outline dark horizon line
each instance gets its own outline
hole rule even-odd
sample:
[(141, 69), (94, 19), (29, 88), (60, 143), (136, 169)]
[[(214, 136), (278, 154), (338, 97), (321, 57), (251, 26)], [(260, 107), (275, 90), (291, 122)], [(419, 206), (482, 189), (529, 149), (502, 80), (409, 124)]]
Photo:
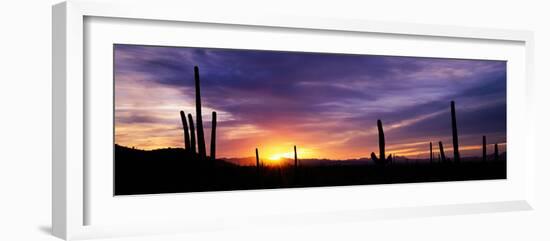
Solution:
[[(179, 147), (166, 147), (148, 150), (125, 146), (115, 143), (115, 146), (118, 146), (124, 148), (148, 152), (164, 150), (185, 150), (185, 148)], [(351, 161), (365, 159), (371, 160), (371, 157), (366, 156), (364, 157), (353, 158), (341, 159), (317, 158), (297, 158), (300, 160), (316, 160), (337, 161)], [(237, 157), (218, 157), (215, 159), (221, 160), (244, 159), (249, 159), (247, 158), (255, 159), (255, 156), (251, 156)], [(429, 157), (425, 158), (411, 158), (405, 155), (397, 155), (394, 157), (404, 158), (408, 160), (429, 160)], [(461, 159), (482, 158), (482, 156), (462, 156)], [(289, 160), (293, 161), (293, 158), (282, 158), (279, 160)], [(506, 154), (508, 151), (503, 151), (499, 154)], [(499, 145), (507, 143), (502, 141), (502, 143), (498, 143)], [(490, 146), (492, 145), (487, 145)]]

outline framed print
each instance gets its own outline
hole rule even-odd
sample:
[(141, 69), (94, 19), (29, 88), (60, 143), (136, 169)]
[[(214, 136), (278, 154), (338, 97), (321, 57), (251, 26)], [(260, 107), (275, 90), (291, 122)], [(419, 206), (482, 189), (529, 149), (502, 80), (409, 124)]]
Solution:
[(309, 222), (334, 222), (351, 218), (360, 220), (532, 209), (534, 161), (530, 124), (530, 81), (532, 70), (532, 33), (524, 31), (484, 29), (332, 19), (318, 19), (271, 16), (211, 16), (200, 11), (191, 11), (182, 4), (153, 5), (160, 11), (148, 12), (154, 3), (134, 3), (126, 8), (90, 1), (69, 1), (53, 7), (54, 76), (53, 217), (53, 234), (65, 239), (73, 239), (159, 233), (188, 232), (241, 226)]

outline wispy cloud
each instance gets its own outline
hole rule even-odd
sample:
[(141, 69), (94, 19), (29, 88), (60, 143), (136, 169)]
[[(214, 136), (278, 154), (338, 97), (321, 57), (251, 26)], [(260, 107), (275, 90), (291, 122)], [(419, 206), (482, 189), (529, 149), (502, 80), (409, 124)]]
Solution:
[[(377, 149), (376, 120), (381, 119), (384, 123), (388, 144), (398, 144), (449, 141), (450, 127), (449, 101), (456, 100), (461, 146), (477, 146), (477, 138), (466, 138), (470, 136), (491, 135), (495, 142), (506, 142), (506, 62), (500, 61), (446, 59), (287, 52), (115, 45), (115, 101), (116, 143), (149, 149), (161, 146), (182, 146), (179, 113), (179, 109), (194, 115), (194, 93), (193, 66), (200, 66), (205, 126), (209, 128), (211, 111), (218, 111), (219, 131), (218, 146), (219, 156), (248, 156), (257, 145), (272, 149), (292, 143), (309, 149), (311, 156), (335, 158), (350, 158), (366, 156)], [(419, 154), (423, 146), (408, 148), (418, 148)]]

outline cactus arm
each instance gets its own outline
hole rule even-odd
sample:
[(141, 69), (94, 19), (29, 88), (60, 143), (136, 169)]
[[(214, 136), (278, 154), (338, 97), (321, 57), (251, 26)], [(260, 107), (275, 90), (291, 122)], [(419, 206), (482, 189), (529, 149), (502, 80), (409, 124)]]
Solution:
[(185, 150), (186, 152), (190, 152), (190, 148), (191, 144), (190, 143), (189, 130), (187, 122), (187, 119), (185, 114), (184, 111), (180, 111), (180, 115), (184, 132), (184, 142)]
[(441, 160), (445, 161), (447, 160), (445, 155), (443, 145), (441, 141), (439, 141), (439, 146), (441, 158)]
[(190, 141), (191, 149), (190, 147), (191, 153), (196, 154), (196, 144), (195, 133), (195, 129), (193, 119), (191, 114), (188, 114), (189, 125), (190, 129)]

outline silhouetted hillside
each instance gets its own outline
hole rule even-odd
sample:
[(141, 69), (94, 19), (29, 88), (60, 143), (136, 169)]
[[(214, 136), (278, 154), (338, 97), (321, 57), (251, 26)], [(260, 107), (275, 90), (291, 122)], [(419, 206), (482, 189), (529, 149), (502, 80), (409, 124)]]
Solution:
[(506, 178), (506, 163), (504, 157), (497, 161), (492, 160), (485, 162), (472, 160), (465, 158), (461, 163), (451, 163), (439, 162), (430, 164), (429, 162), (395, 162), (384, 167), (373, 165), (371, 160), (363, 159), (344, 161), (334, 161), (318, 159), (311, 159), (309, 165), (300, 165), (296, 171), (292, 165), (270, 166), (240, 166), (224, 160), (203, 160), (190, 157), (184, 149), (176, 148), (171, 148), (148, 151), (129, 148), (115, 145), (114, 151), (115, 157), (115, 195), (211, 191), (279, 188), (331, 186), (352, 185), (452, 181), (494, 179)]

